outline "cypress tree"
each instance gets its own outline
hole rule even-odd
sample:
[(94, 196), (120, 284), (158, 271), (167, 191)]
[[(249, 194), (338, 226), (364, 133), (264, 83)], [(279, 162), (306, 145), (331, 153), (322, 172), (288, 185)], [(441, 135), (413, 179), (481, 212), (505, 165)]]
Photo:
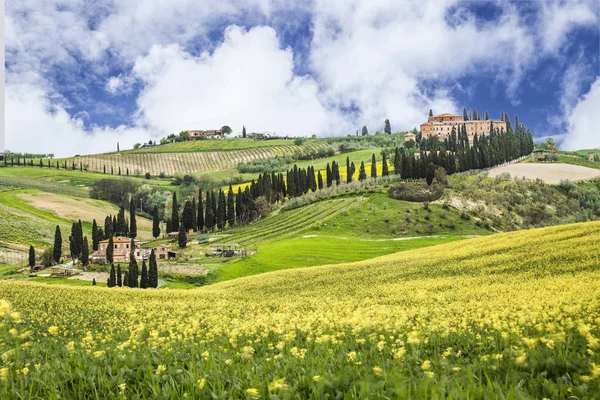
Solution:
[(327, 162), (326, 171), (326, 181), (327, 187), (331, 187), (333, 182), (332, 173), (329, 162), (328, 164)]
[(113, 235), (109, 236), (108, 242), (106, 250), (106, 262), (111, 263), (112, 265), (113, 261), (114, 251), (114, 246)]
[(181, 218), (181, 225), (183, 225), (186, 232), (193, 228), (193, 222), (195, 218), (195, 211), (192, 206), (192, 202), (189, 200), (187, 200), (184, 205), (184, 206)]
[(429, 111), (429, 117), (432, 117), (433, 116), (433, 112), (431, 108)]
[(158, 286), (158, 274), (156, 257), (154, 249), (152, 249), (149, 260), (148, 283), (148, 287), (155, 288), (159, 287)]
[(89, 263), (89, 246), (88, 241), (86, 236), (83, 241), (81, 252), (80, 260), (83, 266), (87, 266)]
[(195, 197), (193, 197), (192, 200), (191, 215), (192, 225), (192, 229), (195, 233), (196, 232), (198, 231), (197, 218), (196, 211), (197, 213), (197, 206)]
[(93, 251), (97, 251), (98, 249), (98, 245), (101, 239), (100, 237), (98, 228), (96, 220), (94, 218), (92, 226), (92, 247)]
[(92, 285), (92, 286), (96, 286), (96, 282), (95, 278), (93, 278)]
[(319, 190), (322, 190), (324, 185), (323, 184), (323, 179), (321, 173), (321, 171), (318, 171), (317, 177), (318, 187)]
[(362, 129), (362, 136), (367, 136), (368, 134), (368, 130), (366, 126), (363, 126)]
[(180, 227), (178, 234), (178, 242), (179, 246), (181, 249), (186, 248), (187, 244), (187, 235), (184, 228), (183, 224), (181, 224)]
[(362, 161), (360, 166), (358, 178), (359, 181), (364, 181), (366, 178), (366, 173), (364, 163), (364, 161)]
[(60, 228), (58, 225), (56, 227), (53, 248), (53, 260), (57, 263), (59, 263), (62, 255), (62, 238)]
[(107, 238), (113, 235), (113, 227), (112, 218), (111, 216), (107, 216), (105, 219), (104, 226), (104, 238)]
[(180, 223), (179, 222), (179, 212), (176, 193), (174, 191), (172, 201), (172, 208), (171, 223), (173, 231), (178, 231)]
[(387, 161), (387, 156), (385, 152), (383, 152), (382, 155), (382, 176), (389, 176), (388, 166)]
[(108, 282), (107, 285), (109, 287), (114, 287), (116, 283), (115, 269), (113, 264), (111, 264)]
[(371, 171), (371, 178), (377, 178), (377, 173), (376, 158), (374, 153), (372, 154)]
[(130, 201), (130, 216), (129, 233), (129, 237), (134, 238), (137, 236), (137, 232), (136, 211), (136, 207), (135, 202), (132, 197)]
[(123, 286), (122, 273), (121, 269), (120, 264), (117, 265), (116, 278), (117, 279), (116, 284), (117, 286), (121, 287)]
[(348, 183), (352, 182), (352, 171), (349, 157), (347, 157), (346, 162), (346, 182)]
[(235, 203), (233, 191), (232, 187), (230, 184), (227, 196), (227, 219), (229, 226), (229, 227), (233, 227), (235, 223)]
[(388, 134), (391, 134), (391, 127), (389, 119), (386, 119), (385, 122), (384, 132)]
[(160, 229), (160, 222), (158, 212), (158, 208), (156, 205), (153, 210), (153, 223), (152, 234), (155, 239), (159, 237), (161, 232)]
[(129, 276), (128, 271), (125, 271), (123, 275), (123, 286), (125, 287), (129, 287)]
[(238, 187), (238, 189), (236, 197), (236, 219), (239, 226), (243, 223), (243, 219), (242, 217), (243, 213), (242, 204), (242, 194), (241, 187)]
[(217, 195), (213, 192), (211, 190), (211, 207), (212, 223), (212, 227), (213, 229), (217, 222)]
[(245, 126), (243, 126), (242, 135), (243, 138), (246, 138), (246, 130)]
[(464, 121), (468, 121), (469, 120), (468, 115), (466, 108), (463, 108), (463, 117)]
[(204, 220), (204, 215), (202, 193), (202, 188), (201, 190), (200, 188), (198, 197), (197, 214), (197, 225), (198, 231), (202, 231), (204, 228), (205, 223)]
[(33, 246), (30, 246), (29, 251), (29, 265), (30, 267), (34, 267), (35, 265), (36, 256), (35, 255), (35, 250)]
[(149, 287), (148, 275), (148, 271), (145, 259), (142, 264), (141, 274), (140, 287), (140, 288), (144, 289)]
[(119, 210), (116, 221), (116, 225), (113, 220), (113, 227), (115, 236), (127, 236), (128, 232), (127, 231), (127, 225), (125, 217), (125, 213), (124, 206), (122, 205)]
[(313, 193), (314, 192), (317, 190), (317, 183), (314, 168), (314, 166), (310, 167), (309, 168), (309, 181), (310, 189)]
[(128, 274), (129, 282), (128, 286), (134, 288), (138, 288), (138, 267), (137, 262), (135, 256), (135, 243), (132, 237), (130, 245), (130, 256), (129, 269)]
[(219, 192), (218, 206), (217, 210), (218, 214), (218, 218), (217, 221), (219, 230), (223, 230), (226, 222), (227, 222), (227, 212), (225, 196), (224, 192), (221, 189)]

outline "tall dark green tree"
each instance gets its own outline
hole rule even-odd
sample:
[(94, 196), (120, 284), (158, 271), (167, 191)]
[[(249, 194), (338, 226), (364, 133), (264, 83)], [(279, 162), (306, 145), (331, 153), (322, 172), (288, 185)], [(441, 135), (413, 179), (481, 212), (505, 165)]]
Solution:
[(113, 235), (109, 236), (108, 242), (106, 250), (106, 262), (111, 263), (112, 265), (114, 258), (114, 244)]
[(367, 178), (365, 168), (364, 161), (362, 161), (359, 170), (358, 180), (361, 181), (363, 181)]
[(172, 203), (172, 207), (171, 224), (173, 231), (178, 231), (179, 229), (179, 209), (177, 201), (177, 196), (175, 191), (173, 194)]
[(161, 232), (160, 227), (160, 221), (159, 217), (158, 208), (156, 205), (153, 210), (153, 223), (152, 234), (155, 239), (159, 237)]
[(468, 112), (467, 112), (466, 108), (463, 108), (463, 117), (464, 121), (468, 121), (469, 120), (468, 116)]
[(194, 208), (191, 201), (187, 200), (184, 205), (184, 206), (181, 219), (181, 225), (183, 225), (186, 232), (188, 232), (193, 228), (195, 217), (196, 217)]
[(107, 216), (105, 219), (104, 226), (104, 238), (109, 238), (111, 235), (112, 237), (114, 232), (113, 227), (113, 220), (111, 216)]
[(147, 267), (146, 262), (147, 261), (143, 260), (141, 271), (140, 288), (144, 289), (149, 287), (148, 271)]
[(115, 236), (127, 236), (128, 232), (127, 231), (127, 225), (125, 217), (125, 211), (124, 206), (121, 206), (117, 215), (116, 224), (115, 224), (113, 219), (113, 228)]
[(223, 230), (226, 222), (227, 222), (227, 212), (225, 195), (222, 189), (219, 192), (217, 211), (217, 225), (219, 230)]
[(371, 167), (371, 178), (377, 178), (377, 166), (375, 154), (373, 152), (372, 156)]
[(245, 126), (243, 126), (242, 135), (243, 138), (246, 138), (247, 137), (246, 130)]
[(83, 266), (87, 266), (89, 263), (89, 246), (88, 242), (87, 237), (84, 237), (82, 246), (80, 260)]
[(35, 250), (33, 246), (30, 246), (29, 251), (29, 266), (34, 268), (36, 259), (35, 253)]
[(388, 134), (391, 134), (391, 127), (389, 119), (386, 119), (385, 121), (384, 132)]
[(318, 171), (317, 176), (317, 181), (319, 190), (323, 189), (324, 185), (323, 179), (321, 173), (321, 171)]
[(362, 129), (362, 136), (367, 136), (368, 134), (368, 130), (366, 126), (363, 126)]
[(180, 227), (178, 234), (178, 242), (179, 246), (181, 249), (186, 248), (187, 244), (187, 235), (185, 230), (183, 224), (181, 224)]
[(427, 185), (431, 185), (435, 176), (435, 168), (434, 164), (430, 162), (430, 163), (427, 164), (426, 169), (426, 174), (425, 176)]
[(152, 249), (149, 260), (148, 281), (148, 287), (153, 288), (157, 288), (158, 286), (158, 275), (156, 255), (154, 249)]
[(53, 260), (57, 263), (59, 263), (62, 255), (62, 238), (60, 228), (58, 225), (56, 227), (54, 240), (53, 249)]
[(326, 170), (326, 183), (327, 187), (331, 187), (333, 182), (333, 180), (331, 168), (329, 163), (327, 163)]
[(154, 253), (154, 248), (150, 253), (150, 258), (148, 268), (148, 287), (154, 288), (158, 287), (158, 265), (156, 262), (156, 253)]
[(97, 251), (98, 249), (99, 242), (104, 239), (100, 236), (100, 234), (95, 218), (93, 221), (92, 228), (92, 247), (93, 251)]
[(136, 206), (133, 197), (130, 201), (130, 205), (129, 210), (130, 214), (129, 235), (129, 237), (134, 238), (137, 236), (137, 231), (136, 210)]
[(130, 244), (130, 258), (128, 274), (129, 281), (128, 286), (134, 288), (138, 288), (138, 276), (139, 274), (138, 269), (138, 265), (135, 256), (135, 242), (132, 237)]
[(213, 230), (214, 224), (215, 213), (213, 213), (212, 203), (212, 199), (215, 195), (210, 190), (206, 192), (206, 200), (205, 221), (205, 225), (208, 231)]
[(235, 223), (235, 202), (233, 190), (231, 185), (230, 184), (229, 189), (227, 195), (227, 221), (229, 225), (229, 227), (233, 227)]
[(116, 281), (116, 285), (120, 287), (124, 286), (123, 285), (122, 273), (121, 268), (119, 263), (117, 266)]
[(347, 157), (346, 162), (346, 182), (348, 183), (352, 182), (352, 171), (349, 157)]
[(129, 286), (129, 276), (128, 271), (125, 271), (123, 274), (123, 279), (122, 279), (124, 288)]
[(387, 155), (384, 151), (382, 154), (382, 176), (389, 176), (389, 173), (387, 159)]
[(204, 218), (204, 211), (202, 193), (202, 189), (200, 189), (198, 195), (197, 224), (198, 231), (202, 231), (203, 230), (205, 225)]
[(116, 280), (115, 269), (113, 264), (111, 264), (108, 281), (107, 284), (108, 287), (114, 287), (116, 284)]
[(429, 111), (429, 117), (433, 117), (433, 112), (431, 108)]

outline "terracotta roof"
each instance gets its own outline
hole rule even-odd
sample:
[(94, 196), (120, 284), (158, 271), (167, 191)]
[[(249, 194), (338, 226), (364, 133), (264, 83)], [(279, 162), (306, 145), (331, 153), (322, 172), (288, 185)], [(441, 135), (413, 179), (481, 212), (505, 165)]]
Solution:
[[(120, 236), (113, 238), (113, 243), (129, 243), (131, 242), (131, 238), (124, 237)], [(109, 242), (108, 238), (107, 240), (103, 240), (99, 242), (101, 243), (107, 243)], [(141, 241), (137, 239), (134, 239), (135, 244)]]

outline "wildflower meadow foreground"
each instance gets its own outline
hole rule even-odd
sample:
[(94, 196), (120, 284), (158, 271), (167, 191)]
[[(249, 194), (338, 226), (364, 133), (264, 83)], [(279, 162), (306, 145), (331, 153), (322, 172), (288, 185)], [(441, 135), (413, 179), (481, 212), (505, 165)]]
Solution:
[(600, 393), (600, 223), (586, 223), (497, 235), (404, 252), (357, 263), (282, 271), (217, 284), (190, 291), (53, 286), (0, 281), (0, 398), (228, 399), (419, 398), (529, 399), (558, 398), (595, 399)]

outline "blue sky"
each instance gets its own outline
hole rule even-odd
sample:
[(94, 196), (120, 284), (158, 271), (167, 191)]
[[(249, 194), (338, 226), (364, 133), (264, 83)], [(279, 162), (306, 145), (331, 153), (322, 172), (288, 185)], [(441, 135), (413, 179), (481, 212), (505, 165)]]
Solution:
[(552, 135), (566, 148), (600, 146), (600, 136), (591, 131), (593, 110), (599, 110), (600, 33), (598, 1), (518, 1), (514, 2), (474, 1), (340, 1), (229, 0), (181, 1), (175, 6), (156, 0), (134, 2), (6, 1), (7, 148), (17, 151), (44, 151), (63, 155), (112, 150), (117, 140), (127, 146), (185, 129), (215, 128), (228, 123), (236, 133), (244, 125), (251, 131), (293, 135), (346, 135), (367, 124), (371, 132), (382, 128), (385, 117), (390, 119), (394, 130), (409, 130), (425, 120), (430, 107), (435, 113), (460, 112), (466, 106), (499, 118), (501, 110), (518, 117), (541, 139)]

